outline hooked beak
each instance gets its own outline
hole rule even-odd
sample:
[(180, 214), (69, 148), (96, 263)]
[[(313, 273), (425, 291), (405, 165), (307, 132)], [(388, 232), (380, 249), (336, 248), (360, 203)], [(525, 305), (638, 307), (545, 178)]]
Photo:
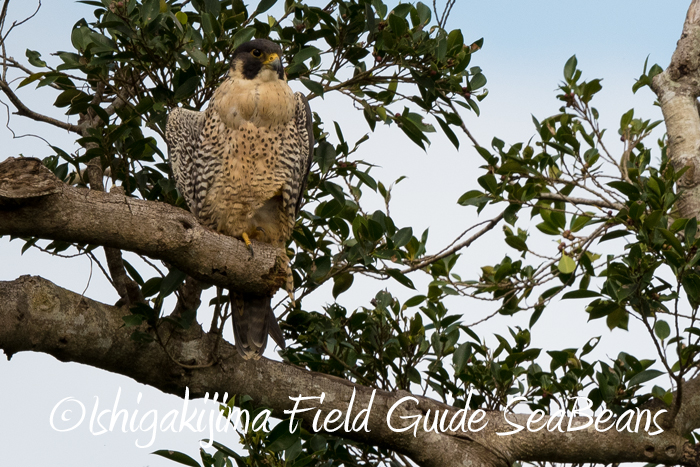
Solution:
[(283, 68), (281, 60), (277, 53), (269, 54), (263, 63), (264, 66), (272, 69), (279, 73), (283, 72)]

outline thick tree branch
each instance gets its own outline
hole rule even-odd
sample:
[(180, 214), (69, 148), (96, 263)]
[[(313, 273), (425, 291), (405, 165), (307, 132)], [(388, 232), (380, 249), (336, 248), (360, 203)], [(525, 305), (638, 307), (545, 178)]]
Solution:
[[(172, 360), (193, 366), (210, 361), (218, 335), (204, 333), (199, 326), (193, 326), (185, 333), (176, 333), (169, 337), (167, 348), (169, 356), (156, 344), (147, 345), (130, 340), (131, 330), (123, 327), (122, 316), (128, 314), (126, 307), (115, 307), (95, 302), (38, 277), (24, 276), (14, 281), (0, 283), (0, 346), (8, 356), (23, 351), (44, 352), (64, 361), (82, 363), (125, 375), (166, 392), (183, 396), (186, 386), (193, 397), (201, 397), (206, 393), (249, 394), (256, 404), (270, 408), (275, 416), (286, 417), (283, 410), (291, 410), (295, 404), (288, 397), (325, 395), (324, 403), (302, 403), (299, 408), (316, 407), (322, 410), (321, 420), (333, 409), (346, 413), (354, 389), (356, 393), (351, 420), (369, 405), (373, 390), (339, 378), (311, 372), (271, 360), (243, 361), (231, 344), (219, 342), (215, 365), (195, 370), (185, 369)], [(414, 438), (413, 429), (403, 433), (392, 432), (387, 422), (388, 410), (409, 394), (405, 392), (391, 393), (377, 390), (367, 423), (369, 431), (345, 432), (343, 428), (333, 433), (353, 440), (389, 448), (410, 457), (423, 466), (510, 466), (514, 460), (605, 463), (631, 461), (671, 464), (697, 465), (696, 455), (686, 439), (670, 430), (654, 436), (610, 430), (602, 433), (590, 428), (568, 433), (544, 429), (537, 432), (525, 430), (510, 436), (497, 436), (512, 430), (500, 412), (486, 412), (484, 420), (486, 427), (480, 431), (450, 431), (439, 433), (424, 430), (422, 420)], [(402, 420), (398, 417), (430, 415), (428, 426), (432, 424), (436, 411), (448, 411), (447, 425), (456, 409), (420, 396), (414, 396), (419, 405), (406, 401), (390, 417), (393, 428), (406, 427), (413, 419)], [(310, 428), (317, 410), (297, 414)], [(527, 415), (510, 415), (509, 420), (525, 426)], [(582, 424), (584, 419), (574, 419), (572, 427)], [(569, 421), (565, 418), (561, 426), (567, 427)]]
[(202, 227), (193, 215), (184, 210), (165, 204), (130, 198), (118, 193), (109, 193), (67, 186), (60, 181), (36, 159), (10, 159), (0, 163), (0, 235), (31, 236), (74, 243), (93, 244), (131, 251), (165, 261), (201, 281), (250, 293), (267, 294), (283, 285), (285, 278), (284, 267), (278, 263), (279, 251), (265, 244), (254, 242), (255, 254), (254, 261), (243, 242)]

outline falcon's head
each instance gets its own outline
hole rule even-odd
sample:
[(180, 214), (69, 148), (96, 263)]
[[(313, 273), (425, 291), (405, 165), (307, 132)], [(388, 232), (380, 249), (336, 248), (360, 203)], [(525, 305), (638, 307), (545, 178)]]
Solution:
[(258, 78), (265, 80), (279, 79), (285, 80), (284, 69), (281, 60), (282, 52), (281, 48), (275, 43), (271, 41), (263, 39), (255, 39), (241, 45), (234, 51), (231, 62), (231, 68), (236, 71), (240, 72), (244, 78), (250, 80)]

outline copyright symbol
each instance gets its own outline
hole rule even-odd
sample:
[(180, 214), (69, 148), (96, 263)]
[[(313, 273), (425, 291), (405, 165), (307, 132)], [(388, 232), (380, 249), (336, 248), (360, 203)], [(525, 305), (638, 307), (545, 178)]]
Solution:
[[(85, 417), (85, 406), (78, 400), (71, 397), (67, 397), (58, 402), (51, 412), (50, 419), (50, 425), (55, 431), (62, 432), (71, 431), (78, 427), (83, 421)], [(59, 420), (61, 425), (67, 424), (76, 418), (73, 411), (70, 407), (72, 405), (78, 404), (78, 410), (80, 417), (78, 422), (67, 428), (57, 428), (54, 423), (57, 412), (62, 405), (69, 404), (68, 407), (64, 407), (60, 413), (60, 417)]]

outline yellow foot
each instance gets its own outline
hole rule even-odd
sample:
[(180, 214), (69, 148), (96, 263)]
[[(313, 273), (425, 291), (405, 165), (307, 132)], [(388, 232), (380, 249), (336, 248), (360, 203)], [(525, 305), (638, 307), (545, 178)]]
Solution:
[(254, 252), (251, 241), (250, 240), (247, 234), (246, 232), (242, 233), (242, 238), (249, 250), (251, 254), (251, 257), (254, 257)]

